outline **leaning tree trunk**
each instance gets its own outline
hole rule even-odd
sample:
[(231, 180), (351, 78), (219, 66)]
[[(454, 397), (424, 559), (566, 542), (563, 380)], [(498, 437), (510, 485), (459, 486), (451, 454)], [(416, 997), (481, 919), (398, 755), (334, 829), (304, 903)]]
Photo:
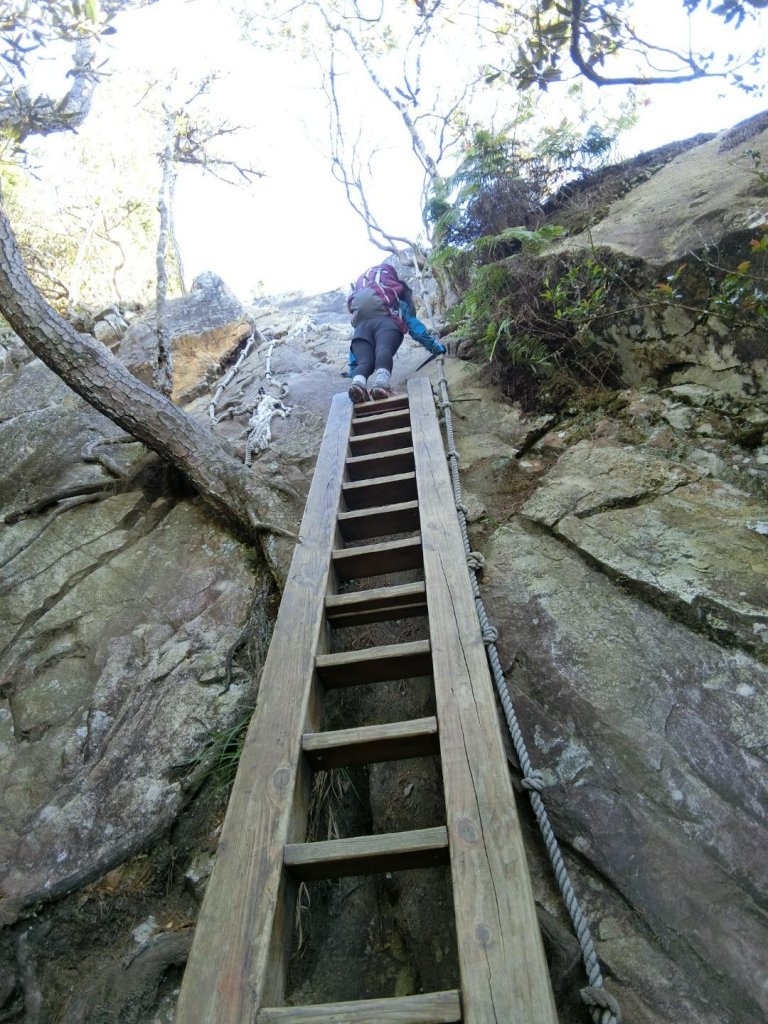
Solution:
[(67, 384), (87, 402), (183, 472), (210, 505), (251, 537), (266, 531), (287, 535), (295, 517), (284, 497), (273, 488), (255, 480), (249, 471), (234, 457), (231, 448), (207, 428), (133, 376), (105, 347), (77, 331), (47, 304), (34, 287), (24, 267), (11, 226), (0, 205), (0, 312), (27, 346)]

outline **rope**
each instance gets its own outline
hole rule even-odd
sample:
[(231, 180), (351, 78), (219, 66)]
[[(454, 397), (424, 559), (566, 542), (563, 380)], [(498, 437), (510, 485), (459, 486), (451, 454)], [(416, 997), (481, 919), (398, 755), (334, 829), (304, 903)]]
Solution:
[(218, 422), (222, 417), (217, 416), (216, 409), (218, 403), (223, 393), (238, 373), (245, 359), (252, 349), (256, 341), (256, 331), (254, 327), (252, 331), (239, 355), (237, 360), (220, 381), (217, 386), (213, 397), (208, 406), (208, 414), (212, 423)]
[(292, 409), (284, 405), (282, 398), (288, 393), (288, 387), (285, 383), (273, 380), (273, 375), (271, 369), (271, 357), (276, 341), (272, 339), (266, 354), (264, 375), (267, 386), (279, 387), (280, 391), (279, 397), (267, 394), (264, 387), (259, 388), (260, 400), (253, 409), (248, 423), (245, 458), (245, 465), (250, 466), (252, 462), (252, 454), (255, 448), (262, 451), (268, 447), (272, 439), (271, 428), (271, 422), (276, 414), (285, 419), (290, 413)]
[(271, 430), (271, 422), (274, 416), (278, 415), (284, 419), (290, 414), (291, 408), (285, 406), (281, 399), (264, 394), (254, 409), (248, 423), (248, 434), (246, 443), (245, 466), (251, 466), (253, 449), (264, 450), (269, 446), (272, 439)]
[[(250, 416), (246, 430), (246, 447), (244, 461), (246, 466), (252, 465), (252, 457), (255, 450), (264, 451), (272, 441), (271, 422), (276, 414), (285, 419), (292, 410), (281, 401), (288, 393), (288, 384), (274, 380), (271, 368), (271, 358), (276, 341), (272, 339), (266, 352), (264, 375), (266, 385), (258, 389), (259, 399), (255, 406), (250, 407)], [(231, 418), (249, 411), (249, 407), (231, 409), (224, 413), (217, 414), (217, 405), (224, 392), (239, 373), (243, 363), (252, 350), (258, 338), (261, 343), (265, 340), (254, 327), (236, 361), (220, 381), (208, 406), (208, 414), (211, 422), (215, 424), (226, 418)], [(267, 393), (266, 387), (279, 388), (279, 397)]]
[(563, 901), (569, 914), (580, 946), (589, 984), (580, 994), (596, 1024), (621, 1024), (622, 1017), (618, 1001), (606, 990), (589, 926), (580, 907), (562, 856), (559, 845), (540, 794), (545, 784), (541, 772), (533, 768), (517, 718), (496, 645), (499, 633), (489, 622), (478, 584), (477, 573), (484, 563), (483, 556), (471, 550), (467, 526), (467, 509), (463, 504), (451, 410), (444, 370), (444, 357), (439, 357), (438, 362), (439, 407), (444, 410), (447, 445), (447, 456), (458, 520), (463, 539), (473, 593), (482, 635), (493, 676), (522, 774), (522, 786), (526, 790), (539, 826)]

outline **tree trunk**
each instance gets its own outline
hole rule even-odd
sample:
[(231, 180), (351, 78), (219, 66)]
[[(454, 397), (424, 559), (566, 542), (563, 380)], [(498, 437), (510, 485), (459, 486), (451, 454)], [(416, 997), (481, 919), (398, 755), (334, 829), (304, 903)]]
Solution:
[(154, 377), (154, 385), (163, 395), (170, 396), (173, 388), (173, 365), (171, 343), (166, 322), (167, 271), (166, 261), (171, 183), (175, 173), (173, 163), (175, 140), (176, 114), (166, 106), (164, 109), (166, 121), (166, 135), (164, 151), (161, 160), (161, 182), (158, 199), (158, 209), (160, 218), (156, 258), (157, 278), (156, 301), (156, 331), (158, 348)]
[[(184, 473), (210, 506), (251, 537), (269, 531), (290, 536), (289, 528), (295, 524), (296, 512), (276, 489), (255, 481), (250, 472), (234, 457), (229, 446), (209, 430), (132, 375), (104, 346), (78, 332), (43, 300), (29, 279), (4, 208), (0, 205), (0, 312), (27, 346), (67, 384), (87, 402)], [(274, 521), (265, 523), (262, 516), (268, 516)]]

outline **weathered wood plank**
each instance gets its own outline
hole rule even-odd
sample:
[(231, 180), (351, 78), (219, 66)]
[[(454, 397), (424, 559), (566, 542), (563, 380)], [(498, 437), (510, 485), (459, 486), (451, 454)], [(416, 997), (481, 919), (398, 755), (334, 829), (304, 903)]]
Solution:
[(373, 415), (377, 415), (395, 410), (407, 409), (409, 402), (407, 394), (403, 394), (370, 402), (359, 403), (354, 405), (354, 413), (355, 417), (365, 417)]
[(351, 548), (334, 550), (332, 554), (333, 564), (339, 580), (362, 579), (420, 568), (422, 564), (422, 553), (421, 536)]
[(417, 473), (437, 711), (450, 847), (464, 1020), (467, 1024), (556, 1024), (557, 1020), (511, 784), (507, 771), (495, 705), (495, 697), (476, 612), (447, 464), (435, 413), (431, 388), (427, 378), (414, 378), (408, 384)]
[(413, 450), (410, 446), (396, 450), (390, 450), (369, 455), (352, 456), (347, 459), (346, 464), (350, 480), (354, 481), (410, 472), (414, 470)]
[(318, 675), (327, 689), (423, 676), (431, 674), (431, 654), (429, 641), (415, 641), (406, 643), (373, 647), (364, 650), (321, 655), (316, 658), (316, 667)]
[(343, 538), (347, 541), (361, 540), (419, 530), (418, 501), (407, 501), (372, 509), (365, 509), (340, 513), (338, 517), (339, 528)]
[(413, 471), (384, 477), (354, 482), (345, 482), (342, 487), (342, 492), (347, 508), (356, 510), (416, 500), (417, 495), (416, 480)]
[(281, 956), (282, 939), (272, 940), (273, 920), (282, 918), (284, 844), (303, 836), (305, 823), (296, 809), (297, 778), (306, 774), (301, 752), (301, 735), (305, 732), (315, 657), (324, 642), (324, 607), (352, 407), (346, 395), (338, 395), (332, 403), (297, 543), (261, 681), (258, 708), (247, 734), (218, 849), (216, 863), (205, 896), (179, 998), (176, 1024), (250, 1024), (261, 1002), (277, 1003), (274, 955)]
[(304, 734), (302, 744), (303, 751), (315, 769), (326, 769), (435, 755), (439, 751), (438, 741), (437, 720), (433, 717), (319, 733)]
[(448, 839), (446, 827), (439, 826), (433, 828), (414, 830), (406, 832), (381, 834), (310, 843), (287, 844), (284, 851), (284, 865), (297, 879), (314, 880), (437, 866), (448, 863)]
[(411, 442), (410, 426), (385, 431), (364, 433), (359, 435), (350, 437), (350, 450), (354, 456), (378, 453), (395, 449), (402, 449), (410, 446)]
[(425, 585), (420, 582), (389, 587), (378, 588), (347, 594), (329, 596), (326, 600), (326, 615), (331, 625), (337, 627), (423, 615), (427, 614)]
[(388, 412), (375, 414), (362, 417), (356, 417), (352, 419), (351, 429), (354, 436), (370, 432), (377, 432), (387, 429), (393, 429), (410, 425), (410, 414), (408, 408)]
[(386, 998), (298, 1007), (279, 1007), (262, 1009), (257, 1016), (256, 1024), (458, 1024), (462, 1021), (460, 994), (456, 989), (440, 992), (393, 998)]

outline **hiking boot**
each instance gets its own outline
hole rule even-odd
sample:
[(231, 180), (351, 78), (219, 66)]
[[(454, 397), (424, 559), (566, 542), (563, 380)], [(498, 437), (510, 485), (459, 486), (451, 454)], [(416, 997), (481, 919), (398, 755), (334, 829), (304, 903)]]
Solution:
[(365, 387), (357, 383), (353, 383), (348, 390), (349, 397), (353, 404), (357, 404), (370, 401), (371, 397), (369, 393)]
[(392, 388), (379, 385), (374, 385), (371, 390), (370, 397), (374, 400), (379, 400), (389, 398), (395, 396), (396, 392)]

